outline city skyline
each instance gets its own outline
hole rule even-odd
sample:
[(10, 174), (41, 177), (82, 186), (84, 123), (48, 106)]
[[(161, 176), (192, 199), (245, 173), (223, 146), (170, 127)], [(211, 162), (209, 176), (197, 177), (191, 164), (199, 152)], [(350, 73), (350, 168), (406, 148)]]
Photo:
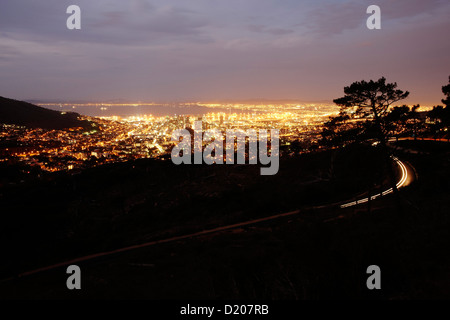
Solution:
[[(441, 88), (448, 78), (448, 53), (450, 45), (445, 39), (450, 25), (448, 21), (450, 6), (447, 1), (378, 1), (374, 3), (367, 1), (285, 1), (281, 2), (271, 1), (133, 1), (125, 3), (114, 1), (76, 1), (81, 10), (81, 30), (68, 30), (66, 26), (68, 1), (48, 1), (37, 3), (23, 0), (0, 4), (0, 64), (2, 96), (23, 100), (70, 100), (103, 101), (122, 99), (130, 101), (212, 101), (262, 99), (275, 100), (330, 101), (342, 95), (342, 88), (354, 81), (374, 79), (384, 76), (391, 82), (397, 82), (400, 89), (411, 91), (411, 95), (404, 104), (441, 105)], [(375, 4), (381, 8), (382, 30), (370, 30), (366, 28), (367, 6)]]

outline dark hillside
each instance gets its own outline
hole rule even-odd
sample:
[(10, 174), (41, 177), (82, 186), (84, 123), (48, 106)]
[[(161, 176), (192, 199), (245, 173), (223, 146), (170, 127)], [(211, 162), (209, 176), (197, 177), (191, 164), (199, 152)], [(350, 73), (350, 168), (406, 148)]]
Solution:
[(65, 114), (57, 111), (47, 109), (22, 101), (5, 98), (0, 96), (0, 123), (8, 124), (12, 124), (34, 128), (55, 129), (59, 129), (59, 130), (68, 128), (81, 127), (87, 129), (91, 128), (91, 124), (87, 121), (82, 121), (78, 119), (79, 114), (70, 112)]

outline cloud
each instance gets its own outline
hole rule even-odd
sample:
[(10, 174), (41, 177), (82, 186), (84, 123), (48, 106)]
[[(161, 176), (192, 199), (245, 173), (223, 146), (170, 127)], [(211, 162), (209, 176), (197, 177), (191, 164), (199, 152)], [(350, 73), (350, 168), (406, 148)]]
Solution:
[(432, 14), (437, 12), (442, 8), (449, 7), (449, 4), (447, 0), (425, 0), (427, 1), (419, 0), (398, 0), (394, 1), (390, 0), (381, 0), (379, 5), (382, 10), (383, 17), (389, 19), (398, 19), (405, 18), (410, 19), (420, 15), (427, 14)]
[(368, 8), (360, 3), (349, 2), (339, 3), (332, 2), (334, 3), (327, 3), (320, 6), (316, 6), (307, 13), (305, 18), (306, 22), (302, 24), (307, 28), (309, 33), (313, 35), (326, 36), (330, 36), (342, 33), (346, 30), (356, 28), (362, 25), (365, 20), (365, 9)]
[(136, 0), (129, 2), (107, 1), (77, 1), (81, 9), (81, 30), (74, 31), (66, 29), (66, 20), (68, 16), (65, 11), (70, 2), (65, 0), (61, 1), (52, 0), (43, 2), (33, 2), (21, 0), (17, 0), (0, 4), (0, 29), (16, 39), (29, 40), (40, 42), (73, 41), (88, 43), (101, 43), (117, 45), (146, 45), (150, 42), (163, 43), (175, 39), (179, 42), (183, 40), (203, 43), (209, 39), (204, 29), (209, 23), (207, 18), (181, 6), (167, 5), (167, 1), (158, 6), (142, 0)]
[(12, 59), (13, 57), (17, 56), (20, 52), (13, 47), (12, 46), (4, 45), (0, 44), (0, 60), (3, 61), (8, 61)]
[(258, 33), (264, 33), (272, 35), (284, 35), (294, 33), (294, 30), (282, 28), (272, 28), (262, 25), (249, 25), (248, 28), (250, 31)]
[(351, 0), (345, 1), (317, 2), (304, 16), (304, 21), (297, 26), (305, 26), (307, 31), (311, 34), (317, 36), (332, 36), (361, 27), (365, 27), (365, 23), (368, 17), (366, 10), (369, 5), (374, 4), (378, 5), (381, 9), (382, 25), (398, 21), (409, 20), (413, 20), (418, 17), (423, 20), (423, 16), (427, 15), (433, 18), (438, 15), (442, 14), (442, 10), (448, 10), (450, 6), (447, 0), (431, 0), (427, 1), (419, 0), (379, 0), (374, 2), (370, 0), (359, 1)]

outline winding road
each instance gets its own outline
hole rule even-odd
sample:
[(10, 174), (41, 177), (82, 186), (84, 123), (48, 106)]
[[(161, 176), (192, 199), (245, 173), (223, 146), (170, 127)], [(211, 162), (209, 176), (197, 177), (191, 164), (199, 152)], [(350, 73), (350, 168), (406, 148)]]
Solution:
[[(404, 187), (412, 183), (416, 177), (413, 166), (404, 163), (396, 157), (392, 156), (393, 160), (396, 162), (399, 167), (401, 172), (401, 176), (399, 180), (396, 185), (397, 189)], [(340, 205), (341, 208), (345, 208), (369, 202), (369, 197), (364, 198), (349, 202)], [(370, 201), (375, 199), (389, 194), (393, 192), (393, 187), (370, 197)]]
[[(137, 249), (156, 245), (166, 243), (187, 239), (219, 232), (242, 227), (268, 221), (299, 214), (304, 211), (300, 209), (294, 211), (251, 220), (243, 222), (201, 231), (194, 233), (157, 240), (113, 250), (92, 254), (55, 264), (29, 271), (19, 274), (15, 277), (11, 277), (6, 279), (0, 280), (0, 282), (8, 281), (18, 277), (23, 277), (50, 270), (102, 257), (109, 256)], [(406, 186), (413, 182), (416, 175), (412, 166), (404, 163), (396, 157), (392, 157), (399, 167), (401, 171), (401, 176), (397, 184), (398, 189)], [(319, 206), (310, 207), (314, 209), (340, 206), (340, 208), (345, 208), (362, 204), (368, 202), (369, 198), (368, 197), (343, 203), (342, 202)], [(393, 192), (392, 187), (382, 192), (371, 197), (372, 200), (389, 194)]]

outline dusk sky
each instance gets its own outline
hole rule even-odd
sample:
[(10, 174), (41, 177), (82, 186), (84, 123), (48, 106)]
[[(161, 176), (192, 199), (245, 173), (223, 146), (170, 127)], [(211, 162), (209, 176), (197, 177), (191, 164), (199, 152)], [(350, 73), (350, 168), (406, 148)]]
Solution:
[[(35, 99), (50, 100), (90, 100), (105, 101), (113, 99), (156, 101), (190, 100), (298, 99), (304, 101), (332, 100), (343, 95), (343, 87), (354, 81), (376, 79), (384, 75), (388, 82), (397, 82), (400, 89), (412, 92), (405, 103), (438, 104), (443, 97), (441, 87), (447, 83), (450, 72), (450, 2), (446, 0), (378, 0), (374, 1), (318, 0), (153, 0), (149, 1), (75, 0), (1, 0), (0, 5), (0, 96), (23, 100)], [(376, 3), (381, 9), (381, 30), (370, 30), (366, 27), (367, 7)], [(81, 30), (68, 30), (66, 9), (71, 3), (81, 7)]]

